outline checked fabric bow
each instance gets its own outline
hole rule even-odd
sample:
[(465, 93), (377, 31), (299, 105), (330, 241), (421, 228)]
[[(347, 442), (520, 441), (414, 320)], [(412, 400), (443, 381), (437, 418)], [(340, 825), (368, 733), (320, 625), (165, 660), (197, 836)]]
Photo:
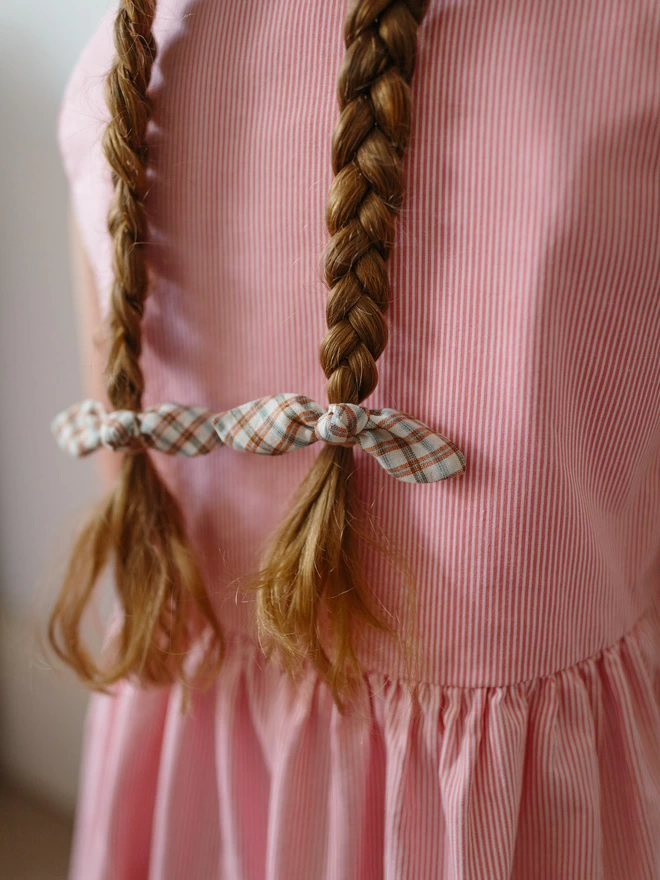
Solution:
[(257, 454), (278, 455), (321, 441), (331, 444), (356, 445), (375, 458), (390, 475), (403, 482), (422, 483), (433, 482), (462, 474), (465, 470), (465, 457), (452, 442), (417, 420), (393, 409), (369, 409), (353, 404), (330, 404), (327, 410), (309, 398), (293, 394), (277, 394), (255, 400), (219, 414), (200, 407), (185, 407), (175, 403), (165, 403), (137, 413), (123, 410), (108, 413), (98, 401), (87, 400), (60, 413), (52, 422), (52, 430), (61, 448), (75, 456), (83, 456), (102, 446), (117, 450), (137, 451), (151, 448), (170, 454), (189, 456), (203, 455), (222, 445)]

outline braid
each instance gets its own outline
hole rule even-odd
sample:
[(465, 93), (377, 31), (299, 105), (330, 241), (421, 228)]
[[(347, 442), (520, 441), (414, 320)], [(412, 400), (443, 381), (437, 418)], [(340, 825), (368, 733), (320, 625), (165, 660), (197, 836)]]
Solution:
[[(327, 201), (326, 222), (331, 237), (325, 258), (325, 277), (330, 290), (327, 306), (328, 331), (321, 345), (320, 360), (328, 381), (327, 390), (329, 403), (359, 403), (372, 393), (378, 382), (377, 360), (387, 344), (386, 313), (390, 292), (386, 263), (394, 238), (394, 223), (403, 201), (402, 161), (410, 133), (410, 83), (414, 69), (418, 29), (426, 10), (428, 0), (359, 0), (352, 5), (345, 22), (346, 52), (339, 76), (338, 98), (341, 114), (332, 139), (333, 182)], [(380, 630), (391, 630), (370, 610), (357, 556), (356, 510), (349, 483), (354, 464), (351, 447), (325, 446), (303, 484), (294, 505), (275, 536), (258, 578), (258, 625), (271, 649), (278, 648), (289, 671), (307, 657), (331, 687), (338, 704), (342, 693), (360, 671), (350, 633), (357, 618)], [(328, 657), (319, 638), (319, 614), (325, 610), (335, 657)]]
[(113, 243), (113, 275), (110, 328), (112, 340), (107, 369), (109, 400), (115, 408), (139, 410), (145, 381), (139, 363), (141, 348), (141, 324), (148, 287), (147, 267), (144, 246), (147, 228), (145, 200), (147, 190), (145, 134), (151, 111), (147, 90), (156, 53), (155, 42), (151, 31), (155, 10), (155, 0), (121, 2), (114, 28), (117, 55), (106, 83), (106, 101), (113, 117), (102, 138), (104, 154), (113, 171), (114, 194), (108, 217), (108, 227)]
[[(212, 627), (213, 666), (222, 658), (223, 637), (186, 538), (182, 514), (176, 502), (159, 477), (147, 453), (126, 456), (118, 486), (83, 527), (76, 542), (60, 595), (50, 619), (49, 636), (55, 651), (91, 685), (101, 689), (127, 675), (135, 675), (144, 683), (165, 684), (184, 677), (182, 663), (203, 620)], [(116, 56), (106, 82), (106, 99), (111, 116), (103, 138), (103, 150), (113, 172), (114, 195), (108, 215), (108, 227), (113, 243), (113, 274), (110, 324), (111, 342), (107, 368), (108, 396), (115, 409), (141, 409), (144, 380), (139, 361), (141, 350), (141, 322), (148, 290), (148, 275), (144, 244), (147, 232), (146, 200), (146, 129), (152, 112), (147, 92), (156, 51), (152, 30), (156, 0), (121, 0), (114, 26)], [(80, 640), (81, 622), (94, 588), (111, 554), (114, 558), (115, 583), (124, 612), (114, 658), (108, 670), (100, 670)]]

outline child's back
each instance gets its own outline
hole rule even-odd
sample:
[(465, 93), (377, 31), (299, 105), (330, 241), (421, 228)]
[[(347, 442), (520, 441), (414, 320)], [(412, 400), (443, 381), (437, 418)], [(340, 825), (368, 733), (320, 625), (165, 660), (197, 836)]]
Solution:
[[(573, 880), (660, 877), (660, 179), (660, 11), (652, 0), (511, 3), (432, 3), (420, 30), (403, 208), (389, 265), (391, 282), (390, 341), (378, 363), (380, 382), (368, 405), (402, 409), (453, 440), (468, 460), (464, 478), (420, 486), (396, 482), (369, 455), (356, 455), (355, 491), (414, 572), (417, 609), (409, 620), (407, 583), (383, 555), (364, 547), (369, 584), (402, 633), (413, 622), (420, 667), (410, 674), (394, 639), (366, 628), (356, 636), (358, 655), (366, 675), (361, 716), (339, 714), (326, 687), (310, 671), (299, 689), (261, 655), (252, 627), (252, 605), (233, 598), (318, 452), (316, 446), (271, 459), (226, 449), (196, 460), (152, 456), (181, 506), (229, 644), (216, 686), (193, 695), (190, 715), (179, 714), (178, 688), (143, 691), (122, 683), (115, 697), (93, 697), (74, 868), (75, 878), (428, 878)], [(220, 411), (275, 392), (295, 392), (323, 402), (326, 381), (317, 360), (325, 323), (321, 254), (327, 238), (323, 209), (331, 182), (330, 135), (337, 118), (336, 79), (342, 56), (343, 2), (259, 1), (236, 4), (172, 0), (157, 10), (149, 153), (149, 298), (142, 332), (146, 406), (171, 399)], [(112, 186), (99, 143), (107, 119), (101, 86), (113, 54), (110, 15), (86, 50), (71, 80), (60, 121), (60, 143), (104, 313), (112, 274), (106, 219)], [(419, 682), (419, 714), (404, 682), (412, 673)]]

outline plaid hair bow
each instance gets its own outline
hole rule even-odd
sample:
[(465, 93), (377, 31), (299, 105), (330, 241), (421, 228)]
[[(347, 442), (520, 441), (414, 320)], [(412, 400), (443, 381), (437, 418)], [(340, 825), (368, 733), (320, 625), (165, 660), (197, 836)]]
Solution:
[(175, 403), (167, 403), (139, 412), (118, 410), (109, 414), (98, 401), (87, 400), (68, 408), (54, 419), (51, 427), (59, 446), (71, 455), (84, 456), (101, 446), (116, 450), (138, 451), (151, 448), (170, 454), (189, 456), (203, 455), (224, 444), (235, 449), (266, 455), (279, 455), (321, 440), (330, 444), (357, 445), (374, 457), (387, 472), (400, 481), (422, 483), (432, 482), (462, 474), (465, 469), (465, 457), (447, 438), (432, 431), (419, 421), (392, 409), (368, 409), (352, 404), (331, 404), (326, 411), (308, 397), (291, 394), (277, 394), (255, 400), (217, 415), (201, 407), (185, 407)]
[(352, 404), (330, 404), (327, 412), (308, 397), (291, 394), (277, 394), (255, 400), (213, 417), (212, 422), (223, 443), (236, 449), (261, 454), (278, 455), (322, 440), (329, 444), (356, 445), (374, 457), (389, 474), (400, 481), (422, 483), (433, 482), (460, 474), (465, 471), (464, 455), (445, 437), (432, 431), (419, 421), (392, 409), (368, 409)]
[(115, 450), (138, 451), (151, 448), (173, 455), (194, 456), (206, 454), (223, 444), (211, 424), (212, 413), (203, 407), (185, 407), (175, 403), (167, 403), (139, 412), (120, 410), (108, 413), (99, 401), (87, 400), (68, 408), (57, 416), (50, 426), (60, 448), (74, 456), (85, 456), (101, 446)]

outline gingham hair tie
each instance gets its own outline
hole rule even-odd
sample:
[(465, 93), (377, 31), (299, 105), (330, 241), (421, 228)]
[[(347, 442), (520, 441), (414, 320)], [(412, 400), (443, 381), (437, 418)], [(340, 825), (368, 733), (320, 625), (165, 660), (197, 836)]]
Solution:
[(70, 407), (53, 420), (52, 429), (61, 448), (74, 456), (83, 456), (102, 446), (115, 450), (137, 451), (151, 448), (170, 454), (190, 456), (203, 455), (224, 444), (235, 449), (264, 455), (278, 455), (321, 441), (331, 444), (356, 445), (375, 458), (388, 473), (400, 481), (422, 483), (433, 482), (462, 474), (465, 470), (465, 457), (450, 440), (410, 417), (392, 409), (368, 409), (352, 404), (330, 404), (328, 411), (309, 398), (293, 394), (278, 394), (255, 400), (217, 415), (202, 407), (185, 407), (175, 403), (166, 403), (139, 413), (121, 410), (108, 413), (98, 401), (88, 400)]
[(321, 440), (331, 444), (355, 444), (374, 457), (389, 474), (400, 481), (422, 483), (433, 482), (458, 475), (465, 471), (465, 457), (449, 439), (432, 431), (422, 423), (400, 412), (390, 409), (368, 409), (352, 404), (330, 404), (327, 411), (307, 397), (291, 394), (277, 394), (255, 400), (213, 417), (212, 422), (225, 445), (241, 450), (260, 454), (279, 455)]
[(84, 456), (103, 446), (116, 451), (138, 451), (150, 448), (173, 455), (193, 456), (204, 455), (223, 444), (210, 421), (214, 413), (202, 407), (185, 407), (175, 403), (165, 403), (140, 412), (121, 410), (108, 413), (100, 402), (93, 400), (87, 400), (72, 406), (58, 415), (51, 424), (51, 429), (60, 447), (73, 456)]

